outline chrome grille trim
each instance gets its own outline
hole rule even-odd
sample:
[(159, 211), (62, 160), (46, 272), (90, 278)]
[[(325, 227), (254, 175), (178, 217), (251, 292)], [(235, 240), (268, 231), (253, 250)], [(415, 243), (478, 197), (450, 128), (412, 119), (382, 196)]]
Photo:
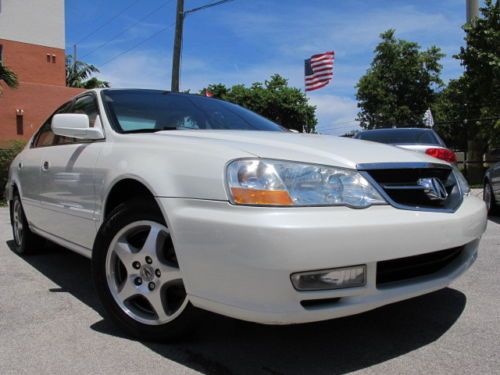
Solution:
[[(357, 169), (362, 176), (374, 187), (389, 204), (396, 208), (405, 210), (446, 213), (453, 213), (461, 206), (463, 199), (463, 194), (452, 167), (446, 164), (425, 162), (423, 163), (376, 163), (358, 164)], [(385, 170), (389, 171), (406, 170), (424, 170), (426, 169), (441, 169), (449, 171), (452, 174), (455, 181), (454, 184), (446, 186), (453, 189), (453, 201), (449, 202), (452, 207), (432, 207), (403, 204), (398, 202), (390, 196), (389, 191), (422, 191), (421, 187), (414, 184), (402, 184), (380, 183), (370, 174), (370, 171), (377, 171), (381, 172)]]
[(375, 170), (398, 169), (419, 169), (434, 168), (451, 170), (452, 169), (449, 165), (445, 164), (429, 162), (388, 162), (386, 163), (365, 163), (357, 164), (356, 169), (360, 171), (363, 170)]

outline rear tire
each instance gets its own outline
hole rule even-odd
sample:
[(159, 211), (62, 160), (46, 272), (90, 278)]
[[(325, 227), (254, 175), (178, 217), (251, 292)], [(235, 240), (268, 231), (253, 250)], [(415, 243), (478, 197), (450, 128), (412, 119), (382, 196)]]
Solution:
[(14, 240), (14, 245), (13, 250), (18, 254), (26, 255), (34, 252), (44, 246), (45, 240), (31, 231), (29, 227), (19, 194), (16, 194), (11, 202), (12, 207), (11, 222), (12, 229)]
[(186, 294), (182, 277), (168, 229), (161, 213), (154, 201), (140, 200), (122, 203), (112, 211), (98, 232), (92, 255), (92, 275), (97, 292), (108, 316), (117, 326), (135, 338), (151, 341), (165, 340), (182, 337), (192, 329), (197, 316), (197, 311), (189, 302)]
[(497, 203), (495, 199), (494, 193), (491, 184), (487, 180), (484, 185), (483, 192), (483, 199), (485, 202), (487, 207), (488, 213), (488, 215), (494, 215), (499, 213), (499, 208)]

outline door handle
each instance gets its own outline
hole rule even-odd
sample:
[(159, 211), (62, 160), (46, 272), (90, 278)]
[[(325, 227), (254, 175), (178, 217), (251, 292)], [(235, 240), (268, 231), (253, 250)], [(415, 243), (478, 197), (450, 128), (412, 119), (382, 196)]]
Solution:
[(23, 164), (24, 163), (20, 162), (18, 164), (18, 168), (20, 171), (23, 167)]
[(44, 161), (42, 166), (42, 170), (44, 171), (48, 171), (49, 167), (49, 163), (48, 161)]

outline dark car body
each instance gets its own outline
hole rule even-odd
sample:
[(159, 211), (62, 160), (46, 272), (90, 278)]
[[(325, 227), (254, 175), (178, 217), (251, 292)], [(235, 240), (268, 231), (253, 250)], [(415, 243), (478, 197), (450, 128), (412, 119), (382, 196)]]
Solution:
[(425, 153), (429, 155), (452, 163), (456, 163), (456, 157), (453, 151), (449, 150), (444, 142), (435, 131), (429, 128), (383, 128), (363, 131), (356, 134), (353, 138), (386, 144), (414, 151)]

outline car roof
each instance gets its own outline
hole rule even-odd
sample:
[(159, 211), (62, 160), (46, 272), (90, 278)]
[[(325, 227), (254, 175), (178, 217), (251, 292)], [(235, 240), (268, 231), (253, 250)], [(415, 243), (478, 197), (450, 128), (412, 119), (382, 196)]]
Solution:
[(143, 92), (148, 93), (146, 92), (155, 93), (160, 93), (176, 95), (195, 96), (205, 96), (197, 93), (175, 92), (168, 90), (155, 89), (135, 88), (95, 88), (97, 89), (92, 89), (87, 91), (87, 92), (91, 91), (96, 92), (108, 91), (117, 92), (123, 91), (130, 92)]
[(414, 132), (419, 131), (424, 132), (429, 131), (433, 131), (433, 129), (427, 128), (417, 128), (413, 127), (411, 128), (381, 128), (364, 130), (359, 132), (358, 134), (361, 133), (371, 132), (374, 133), (395, 132), (395, 131), (400, 132)]

